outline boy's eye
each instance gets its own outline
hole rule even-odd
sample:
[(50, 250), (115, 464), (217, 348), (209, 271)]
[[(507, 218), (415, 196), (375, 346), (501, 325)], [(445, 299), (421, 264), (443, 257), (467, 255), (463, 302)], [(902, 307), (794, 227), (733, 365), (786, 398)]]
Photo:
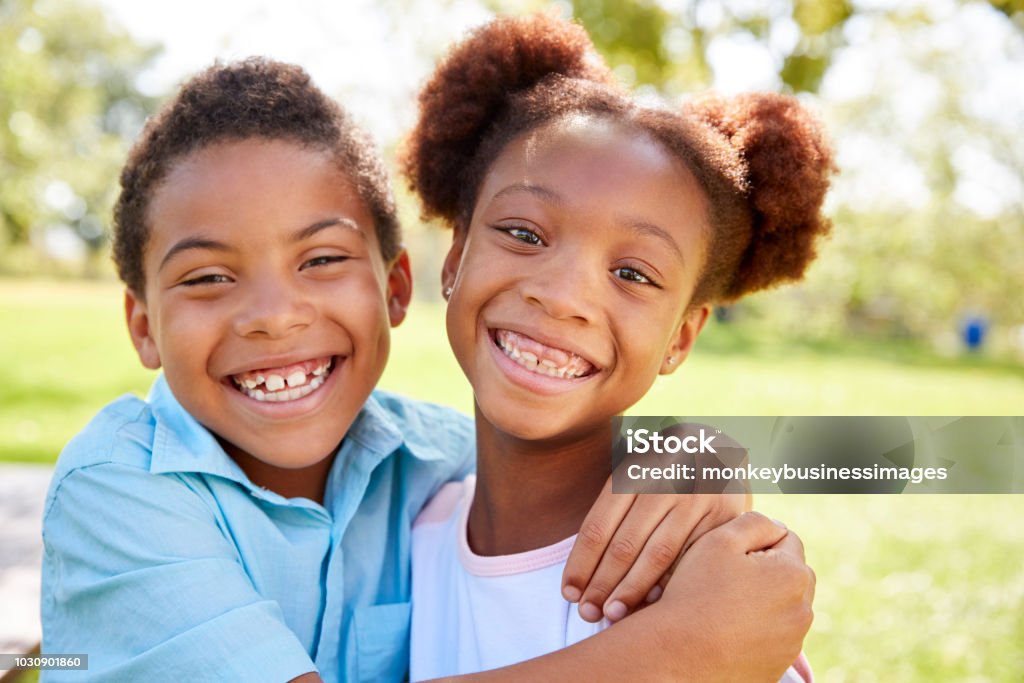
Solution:
[(615, 275), (621, 279), (636, 283), (656, 285), (656, 283), (640, 271), (630, 267), (619, 267), (612, 271)]
[(214, 273), (202, 275), (182, 281), (181, 284), (188, 287), (217, 284), (230, 283), (231, 279), (226, 275)]
[(326, 255), (312, 258), (304, 262), (300, 268), (300, 270), (313, 267), (328, 265), (334, 263), (340, 263), (349, 259), (349, 256), (337, 255)]
[(529, 229), (522, 227), (505, 227), (500, 229), (515, 239), (531, 245), (538, 245), (542, 244), (542, 240), (536, 233)]

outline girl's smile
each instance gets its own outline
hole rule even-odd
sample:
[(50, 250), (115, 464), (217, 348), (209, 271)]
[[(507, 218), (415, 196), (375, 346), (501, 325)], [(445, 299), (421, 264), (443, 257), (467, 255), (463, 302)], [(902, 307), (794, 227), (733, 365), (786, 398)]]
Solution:
[(487, 336), (492, 339), (497, 363), (509, 380), (529, 390), (542, 394), (558, 394), (576, 389), (579, 384), (596, 378), (601, 369), (580, 355), (567, 349), (568, 343), (560, 342), (549, 342), (558, 346), (546, 344), (525, 333), (516, 332), (506, 329), (491, 330)]

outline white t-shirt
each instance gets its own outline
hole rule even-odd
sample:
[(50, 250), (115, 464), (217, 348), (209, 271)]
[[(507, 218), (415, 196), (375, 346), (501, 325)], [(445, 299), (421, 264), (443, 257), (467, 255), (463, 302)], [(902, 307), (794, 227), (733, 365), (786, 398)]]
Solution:
[[(410, 676), (413, 681), (482, 671), (513, 664), (569, 646), (606, 628), (610, 622), (589, 623), (580, 618), (576, 606), (561, 597), (561, 576), (575, 537), (535, 550), (504, 556), (478, 556), (469, 548), (467, 530), (468, 513), (475, 489), (475, 476), (470, 476), (464, 482), (446, 484), (419, 514), (412, 531), (412, 612)], [(785, 673), (780, 683), (803, 683), (812, 679), (802, 654), (800, 660)]]

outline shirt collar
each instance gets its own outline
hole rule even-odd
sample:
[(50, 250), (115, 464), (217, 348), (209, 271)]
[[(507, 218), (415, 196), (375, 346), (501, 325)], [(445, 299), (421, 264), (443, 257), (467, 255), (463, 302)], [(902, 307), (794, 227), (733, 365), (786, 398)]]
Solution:
[[(239, 466), (224, 450), (215, 437), (181, 406), (161, 373), (153, 384), (147, 399), (155, 417), (156, 427), (150, 471), (154, 473), (188, 472), (203, 473), (230, 479), (270, 499), (277, 495), (253, 484)], [(391, 410), (405, 408), (405, 401), (381, 392), (374, 392), (368, 399), (349, 429), (332, 470), (338, 470), (342, 460), (364, 459), (361, 465), (371, 469), (386, 457), (405, 445), (408, 452), (418, 459), (426, 461), (440, 460), (445, 457), (443, 445), (433, 443), (428, 432), (425, 439), (405, 440), (392, 412), (381, 403), (398, 403)]]

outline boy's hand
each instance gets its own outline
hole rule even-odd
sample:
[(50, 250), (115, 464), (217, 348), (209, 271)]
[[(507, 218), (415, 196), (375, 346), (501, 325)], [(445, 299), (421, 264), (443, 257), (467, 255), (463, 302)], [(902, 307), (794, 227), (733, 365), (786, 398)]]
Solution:
[(639, 606), (658, 599), (674, 565), (685, 551), (702, 535), (732, 519), (751, 507), (748, 493), (712, 494), (612, 494), (610, 478), (587, 516), (567, 561), (562, 580), (562, 594), (569, 602), (579, 602), (579, 613), (584, 620), (594, 622), (603, 616), (612, 621), (617, 621)]

